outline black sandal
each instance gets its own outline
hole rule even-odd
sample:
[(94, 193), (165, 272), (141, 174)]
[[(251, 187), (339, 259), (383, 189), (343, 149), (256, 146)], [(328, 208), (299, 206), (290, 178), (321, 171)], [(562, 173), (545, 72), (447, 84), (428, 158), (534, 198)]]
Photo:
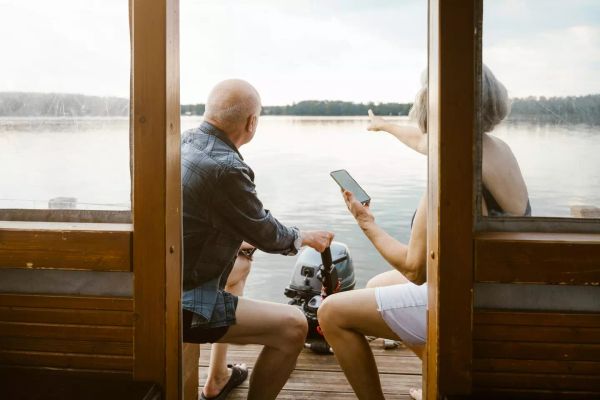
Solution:
[(218, 395), (210, 398), (205, 396), (203, 392), (200, 393), (200, 400), (225, 400), (231, 391), (245, 381), (248, 376), (248, 370), (246, 367), (245, 369), (238, 365), (227, 364), (227, 368), (231, 368), (232, 372), (230, 377), (228, 381), (221, 391)]

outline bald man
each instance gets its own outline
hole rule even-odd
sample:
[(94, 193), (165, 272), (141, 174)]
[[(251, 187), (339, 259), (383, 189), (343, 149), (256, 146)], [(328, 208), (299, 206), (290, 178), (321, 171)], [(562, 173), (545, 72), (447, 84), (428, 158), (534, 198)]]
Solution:
[(304, 231), (283, 225), (265, 209), (256, 194), (253, 171), (244, 161), (239, 149), (254, 138), (261, 110), (260, 96), (254, 87), (242, 80), (228, 80), (218, 83), (208, 96), (203, 123), (197, 128), (185, 132), (182, 141), (182, 173), (184, 249), (183, 338), (185, 342), (202, 343), (214, 343), (208, 377), (200, 398), (224, 399), (232, 388), (241, 383), (248, 374), (244, 365), (226, 366), (224, 343), (264, 345), (253, 370), (247, 399), (275, 399), (291, 373), (298, 355), (303, 347), (307, 331), (307, 322), (301, 311), (293, 306), (253, 300), (240, 296), (250, 267), (249, 253), (253, 247), (269, 253), (295, 255), (304, 244), (321, 252), (331, 244), (333, 233), (325, 231)]

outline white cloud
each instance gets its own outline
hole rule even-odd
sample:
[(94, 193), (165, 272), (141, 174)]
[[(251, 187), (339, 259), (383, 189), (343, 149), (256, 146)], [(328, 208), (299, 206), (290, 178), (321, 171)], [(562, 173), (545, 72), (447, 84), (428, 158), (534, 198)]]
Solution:
[(507, 87), (511, 96), (520, 97), (532, 95), (539, 96), (556, 96), (579, 95), (594, 93), (600, 93), (600, 79), (597, 68), (600, 64), (600, 26), (573, 26), (564, 29), (545, 31), (515, 39), (502, 40), (497, 38), (494, 45), (484, 47), (484, 60), (494, 71), (498, 77)]

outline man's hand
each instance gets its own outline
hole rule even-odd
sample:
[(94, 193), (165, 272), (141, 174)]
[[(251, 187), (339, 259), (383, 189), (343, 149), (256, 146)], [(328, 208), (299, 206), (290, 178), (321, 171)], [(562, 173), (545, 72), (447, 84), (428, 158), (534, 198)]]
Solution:
[(372, 131), (378, 131), (385, 130), (385, 125), (388, 124), (386, 120), (380, 117), (375, 115), (371, 109), (370, 110), (369, 108), (368, 113), (370, 119), (368, 127), (367, 125), (367, 130)]
[(255, 248), (254, 246), (244, 241), (243, 241), (241, 245), (240, 250), (251, 250)]
[(312, 248), (321, 253), (328, 247), (330, 246), (334, 236), (333, 232), (321, 231), (301, 231), (300, 233), (302, 240), (302, 246), (306, 245)]
[(356, 220), (361, 228), (364, 229), (369, 224), (374, 222), (374, 217), (370, 210), (369, 205), (364, 205), (358, 201), (355, 197), (352, 192), (345, 190), (342, 191), (344, 200), (349, 210)]

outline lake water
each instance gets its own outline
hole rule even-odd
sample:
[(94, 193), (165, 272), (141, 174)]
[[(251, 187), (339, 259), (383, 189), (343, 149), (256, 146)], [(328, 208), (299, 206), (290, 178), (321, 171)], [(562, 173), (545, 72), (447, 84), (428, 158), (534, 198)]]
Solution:
[[(330, 171), (343, 168), (348, 170), (372, 198), (371, 206), (378, 223), (392, 235), (404, 242), (410, 235), (410, 220), (426, 185), (427, 162), (425, 157), (407, 148), (388, 134), (366, 132), (367, 119), (362, 117), (325, 118), (321, 117), (262, 117), (255, 140), (240, 149), (246, 161), (255, 170), (258, 195), (269, 210), (283, 223), (306, 229), (327, 229), (335, 232), (337, 240), (347, 244), (354, 259), (358, 287), (362, 287), (372, 275), (391, 269), (364, 236), (346, 209), (337, 186), (329, 176)], [(99, 209), (125, 209), (129, 207), (130, 178), (129, 172), (128, 119), (0, 119), (0, 208), (46, 208), (50, 197), (76, 197), (80, 208)], [(600, 206), (600, 133), (597, 128), (519, 123), (506, 123), (497, 128), (495, 134), (509, 143), (518, 159), (528, 186), (534, 216), (569, 216), (570, 206), (587, 204)], [(284, 302), (283, 289), (289, 282), (295, 258), (258, 253), (246, 289), (246, 296)], [(182, 130), (197, 126), (201, 121), (201, 117), (182, 117)], [(398, 123), (407, 123), (405, 118), (397, 117)]]

